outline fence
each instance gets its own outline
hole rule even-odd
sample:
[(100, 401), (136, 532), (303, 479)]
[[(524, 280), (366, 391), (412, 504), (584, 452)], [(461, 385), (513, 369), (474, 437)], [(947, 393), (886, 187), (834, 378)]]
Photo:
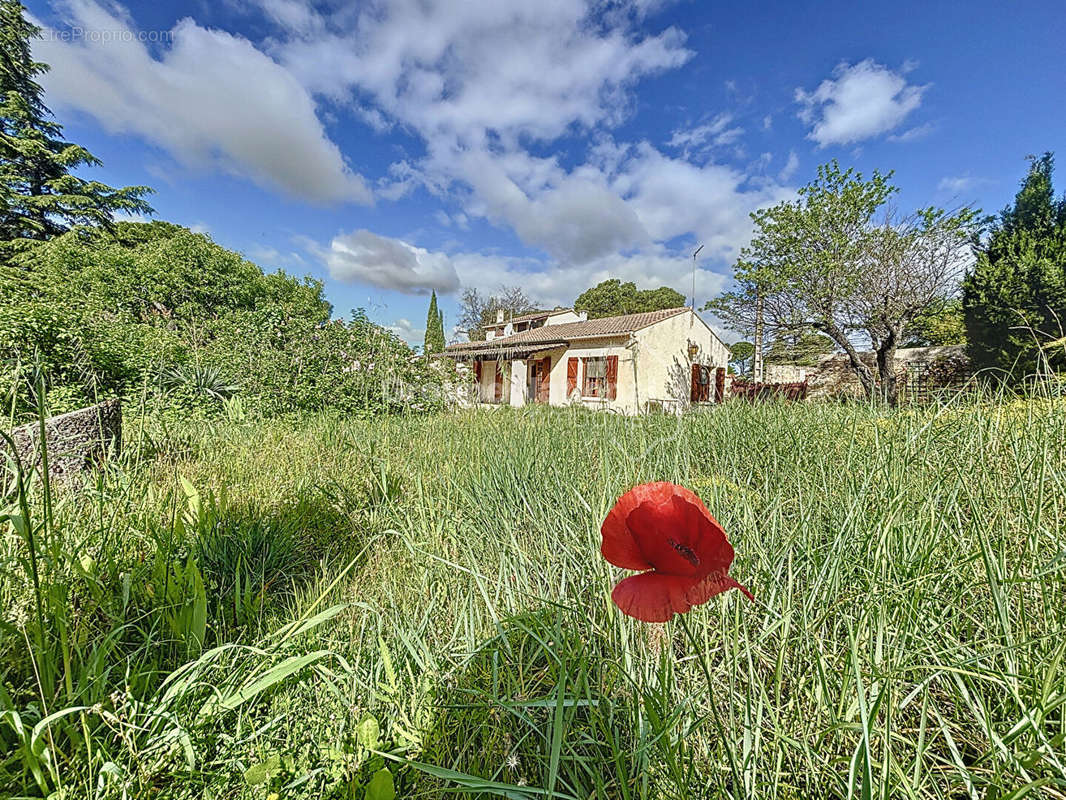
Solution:
[(777, 398), (797, 401), (806, 399), (809, 389), (807, 381), (787, 383), (759, 383), (733, 378), (729, 397), (746, 399), (750, 402), (762, 401), (763, 402)]

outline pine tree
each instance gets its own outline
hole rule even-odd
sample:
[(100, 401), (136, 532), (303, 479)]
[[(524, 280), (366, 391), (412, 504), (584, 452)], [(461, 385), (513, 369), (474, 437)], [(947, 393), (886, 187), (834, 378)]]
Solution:
[(1047, 153), (1040, 158), (1034, 158), (1012, 206), (1003, 210), (995, 222), (985, 243), (978, 248), (976, 264), (963, 283), (963, 308), (970, 355), (976, 367), (993, 370), (993, 374), (1018, 378), (1044, 371), (1048, 366), (1060, 369), (1066, 366), (1061, 347), (1047, 347), (1048, 343), (1062, 338), (1066, 327), (1066, 198), (1055, 201), (1052, 182), (1054, 163), (1052, 153)]
[(439, 310), (435, 290), (431, 295), (431, 299), (428, 311), (424, 344), (424, 351), (426, 355), (442, 352), (446, 344), (443, 328), (443, 315)]
[(53, 120), (42, 98), (43, 90), (35, 79), (48, 70), (48, 65), (32, 60), (31, 40), (40, 36), (40, 29), (25, 18), (24, 8), (19, 0), (0, 0), (0, 247), (6, 250), (21, 243), (51, 238), (80, 223), (111, 227), (113, 212), (151, 213), (152, 209), (142, 198), (152, 190), (142, 186), (116, 189), (99, 182), (86, 180), (71, 174), (78, 167), (99, 165), (100, 161), (85, 149), (62, 139), (62, 126)]

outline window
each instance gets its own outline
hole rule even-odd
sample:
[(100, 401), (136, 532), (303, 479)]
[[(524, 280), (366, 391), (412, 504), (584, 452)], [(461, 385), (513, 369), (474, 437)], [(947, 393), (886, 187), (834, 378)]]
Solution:
[(604, 357), (584, 358), (584, 379), (582, 389), (582, 396), (589, 397), (606, 397), (607, 359)]

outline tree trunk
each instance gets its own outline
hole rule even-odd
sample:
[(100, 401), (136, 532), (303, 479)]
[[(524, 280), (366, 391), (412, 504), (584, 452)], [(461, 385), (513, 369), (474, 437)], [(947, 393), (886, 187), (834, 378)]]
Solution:
[(873, 371), (863, 362), (854, 346), (843, 332), (834, 323), (824, 323), (815, 327), (820, 328), (838, 345), (843, 349), (848, 356), (851, 367), (856, 374), (865, 392), (868, 399), (875, 398), (877, 389), (876, 381)]
[(895, 366), (895, 357), (897, 346), (897, 338), (894, 331), (890, 328), (887, 336), (880, 342), (876, 352), (877, 363), (881, 386), (882, 399), (894, 408), (898, 405), (899, 397), (899, 389)]

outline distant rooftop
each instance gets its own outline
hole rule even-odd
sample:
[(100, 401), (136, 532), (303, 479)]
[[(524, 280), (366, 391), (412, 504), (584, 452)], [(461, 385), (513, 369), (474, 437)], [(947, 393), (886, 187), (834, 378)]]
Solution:
[(573, 312), (574, 308), (557, 308), (548, 310), (540, 310), (508, 318), (502, 322), (492, 322), (481, 326), (484, 328), (493, 328), (503, 324), (537, 320), (557, 314), (569, 312)]
[(479, 352), (514, 349), (524, 349), (531, 345), (564, 344), (575, 339), (620, 336), (634, 332), (671, 317), (690, 311), (689, 306), (670, 309), (545, 326), (481, 342), (465, 342), (449, 345), (445, 351), (456, 355)]

